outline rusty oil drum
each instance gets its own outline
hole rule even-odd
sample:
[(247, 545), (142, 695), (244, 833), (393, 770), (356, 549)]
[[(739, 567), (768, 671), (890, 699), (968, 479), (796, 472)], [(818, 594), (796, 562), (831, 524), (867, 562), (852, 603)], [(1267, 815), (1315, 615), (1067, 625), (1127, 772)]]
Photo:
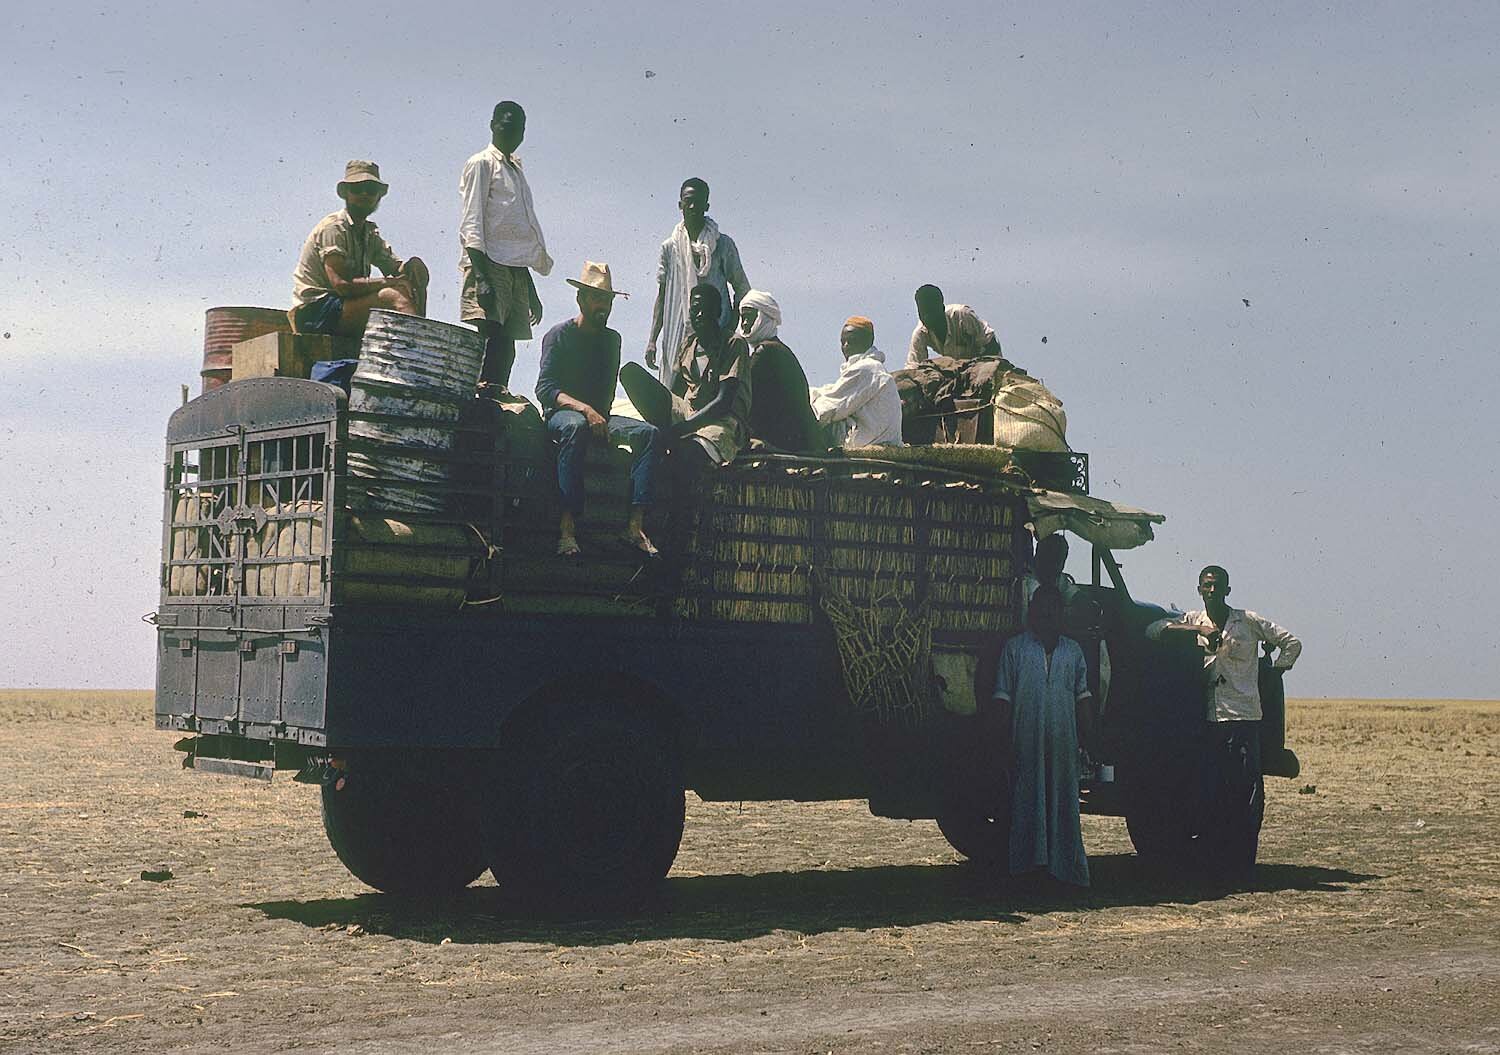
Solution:
[(271, 333), (292, 331), (290, 321), (286, 309), (246, 306), (227, 306), (207, 309), (205, 320), (203, 361), (201, 373), (203, 391), (208, 391), (229, 382), (232, 370), (232, 349), (235, 344)]

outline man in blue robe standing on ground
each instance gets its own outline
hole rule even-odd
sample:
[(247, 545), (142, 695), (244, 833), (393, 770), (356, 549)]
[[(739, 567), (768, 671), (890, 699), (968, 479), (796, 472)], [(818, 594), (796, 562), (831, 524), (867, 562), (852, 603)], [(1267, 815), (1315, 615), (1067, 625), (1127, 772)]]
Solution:
[(1079, 793), (1080, 768), (1079, 747), (1080, 726), (1086, 743), (1092, 737), (1086, 662), (1081, 648), (1073, 639), (1062, 636), (1064, 599), (1054, 586), (1042, 586), (1030, 600), (1027, 631), (1009, 640), (1002, 652), (993, 699), (1008, 708), (1012, 748), (1012, 783), (1009, 872), (1015, 876), (1043, 869), (1060, 881), (1080, 886), (1089, 885), (1089, 871), (1081, 833)]

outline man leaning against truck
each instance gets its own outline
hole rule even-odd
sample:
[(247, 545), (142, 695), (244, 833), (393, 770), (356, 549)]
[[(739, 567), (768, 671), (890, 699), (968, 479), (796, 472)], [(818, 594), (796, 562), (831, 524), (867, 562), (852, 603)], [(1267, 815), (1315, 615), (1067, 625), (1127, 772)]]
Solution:
[(631, 471), (631, 504), (628, 524), (622, 537), (625, 545), (645, 557), (656, 557), (657, 550), (643, 530), (644, 515), (654, 498), (655, 476), (666, 445), (659, 429), (639, 419), (610, 415), (620, 363), (621, 335), (607, 326), (615, 297), (629, 295), (613, 289), (610, 270), (607, 263), (586, 261), (579, 279), (566, 280), (577, 289), (578, 315), (555, 326), (544, 336), (536, 394), (546, 417), (547, 431), (557, 445), (557, 472), (562, 501), (557, 555), (574, 558), (581, 552), (576, 536), (576, 519), (583, 512), (585, 459), (591, 442), (623, 442), (630, 446), (635, 456)]
[(1259, 648), (1263, 641), (1279, 650), (1272, 666), (1283, 671), (1291, 668), (1301, 653), (1301, 642), (1285, 629), (1254, 612), (1228, 606), (1229, 574), (1222, 566), (1208, 565), (1200, 571), (1197, 588), (1205, 608), (1184, 613), (1180, 618), (1159, 620), (1146, 627), (1147, 638), (1159, 640), (1168, 633), (1192, 634), (1204, 652), (1206, 725), (1201, 808), (1205, 819), (1212, 818), (1216, 830), (1202, 832), (1218, 856), (1210, 863), (1227, 870), (1248, 868), (1255, 858), (1264, 807), (1264, 786), (1261, 769), (1260, 728), (1262, 713), (1259, 686)]
[[(428, 270), (418, 257), (400, 261), (369, 218), (390, 188), (380, 178), (378, 166), (370, 160), (350, 160), (336, 190), (346, 207), (321, 219), (305, 241), (294, 275), (294, 306), (291, 313), (294, 326), (300, 333), (352, 337), (363, 336), (370, 310), (378, 308), (425, 316)], [(384, 278), (370, 278), (373, 267), (378, 267)]]

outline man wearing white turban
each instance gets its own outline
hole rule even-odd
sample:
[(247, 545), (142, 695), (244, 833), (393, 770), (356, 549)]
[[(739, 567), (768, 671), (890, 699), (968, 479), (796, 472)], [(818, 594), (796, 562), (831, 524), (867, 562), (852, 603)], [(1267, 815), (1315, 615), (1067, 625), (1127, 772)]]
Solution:
[(778, 332), (782, 317), (778, 302), (766, 292), (750, 289), (739, 303), (740, 334), (751, 347), (750, 364), (754, 396), (750, 414), (750, 439), (785, 452), (798, 453), (827, 450), (811, 411), (806, 375), (792, 350), (779, 339)]

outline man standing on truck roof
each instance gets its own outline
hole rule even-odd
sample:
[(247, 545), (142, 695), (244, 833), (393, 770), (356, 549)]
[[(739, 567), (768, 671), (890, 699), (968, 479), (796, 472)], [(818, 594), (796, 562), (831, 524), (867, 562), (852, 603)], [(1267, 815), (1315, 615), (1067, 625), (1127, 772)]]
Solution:
[(1032, 596), (1027, 631), (1008, 640), (1001, 656), (993, 698), (1009, 707), (1012, 751), (1012, 785), (1009, 872), (1016, 875), (1042, 869), (1061, 881), (1082, 886), (1089, 885), (1089, 870), (1081, 833), (1079, 790), (1079, 731), (1085, 743), (1092, 741), (1092, 715), (1084, 655), (1077, 642), (1063, 635), (1063, 598), (1055, 588), (1043, 586)]
[(919, 322), (913, 332), (906, 365), (913, 366), (924, 361), (933, 353), (958, 359), (966, 359), (981, 356), (1002, 356), (1001, 346), (995, 333), (988, 323), (978, 317), (973, 308), (963, 304), (945, 304), (943, 292), (935, 285), (927, 284), (918, 288), (914, 294)]
[(1202, 649), (1206, 686), (1206, 741), (1203, 771), (1203, 823), (1201, 834), (1219, 854), (1214, 864), (1230, 869), (1247, 868), (1254, 863), (1264, 808), (1264, 786), (1261, 769), (1260, 730), (1262, 711), (1259, 689), (1259, 649), (1264, 641), (1279, 650), (1272, 668), (1289, 671), (1300, 655), (1302, 644), (1292, 633), (1252, 611), (1237, 609), (1226, 604), (1230, 590), (1229, 573), (1219, 565), (1204, 566), (1198, 577), (1198, 591), (1205, 608), (1151, 623), (1145, 632), (1150, 640), (1161, 640), (1164, 634), (1193, 635)]
[[(379, 308), (424, 316), (429, 272), (419, 257), (400, 261), (369, 218), (390, 188), (380, 178), (378, 166), (370, 160), (350, 160), (336, 190), (346, 207), (321, 219), (305, 241), (294, 274), (294, 305), (290, 314), (294, 328), (300, 333), (352, 337), (363, 336), (371, 309)], [(378, 267), (384, 278), (371, 278), (372, 267)]]
[(491, 121), (492, 143), (466, 161), (459, 180), (462, 205), (459, 232), (462, 249), (460, 318), (479, 329), (486, 343), (480, 384), (507, 392), (517, 340), (531, 340), (533, 327), (540, 324), (543, 312), (531, 272), (547, 276), (552, 268), (521, 161), (514, 153), (525, 136), (526, 114), (518, 103), (507, 100), (495, 105)]
[(752, 393), (749, 346), (745, 339), (723, 328), (721, 294), (713, 284), (702, 283), (691, 289), (688, 320), (692, 331), (675, 358), (670, 391), (637, 363), (626, 363), (619, 375), (623, 387), (642, 417), (666, 431), (674, 458), (683, 458), (689, 467), (713, 467), (731, 462), (748, 441)]
[(852, 316), (844, 321), (840, 334), (840, 344), (843, 360), (837, 380), (810, 390), (812, 408), (818, 422), (836, 446), (853, 447), (877, 445), (903, 446), (901, 401), (895, 380), (886, 367), (884, 353), (875, 346), (874, 324), (868, 317)]
[(585, 459), (591, 442), (623, 442), (630, 446), (635, 456), (631, 471), (631, 507), (623, 543), (643, 556), (654, 557), (659, 553), (643, 529), (644, 515), (654, 498), (655, 477), (665, 446), (661, 431), (644, 421), (610, 414), (621, 355), (621, 334), (607, 326), (615, 297), (629, 295), (613, 289), (609, 264), (586, 260), (579, 280), (566, 280), (577, 289), (578, 315), (552, 328), (543, 338), (540, 371), (535, 393), (546, 416), (547, 429), (557, 446), (557, 471), (562, 500), (557, 555), (573, 557), (581, 553), (576, 536), (576, 519), (583, 512)]
[(661, 245), (657, 274), (658, 287), (649, 339), (645, 351), (645, 361), (666, 388), (673, 388), (672, 373), (683, 342), (689, 334), (689, 300), (692, 289), (702, 282), (716, 287), (721, 297), (720, 328), (728, 333), (734, 329), (740, 302), (750, 288), (735, 242), (708, 215), (710, 186), (703, 180), (693, 176), (681, 184), (678, 206), (683, 218)]

